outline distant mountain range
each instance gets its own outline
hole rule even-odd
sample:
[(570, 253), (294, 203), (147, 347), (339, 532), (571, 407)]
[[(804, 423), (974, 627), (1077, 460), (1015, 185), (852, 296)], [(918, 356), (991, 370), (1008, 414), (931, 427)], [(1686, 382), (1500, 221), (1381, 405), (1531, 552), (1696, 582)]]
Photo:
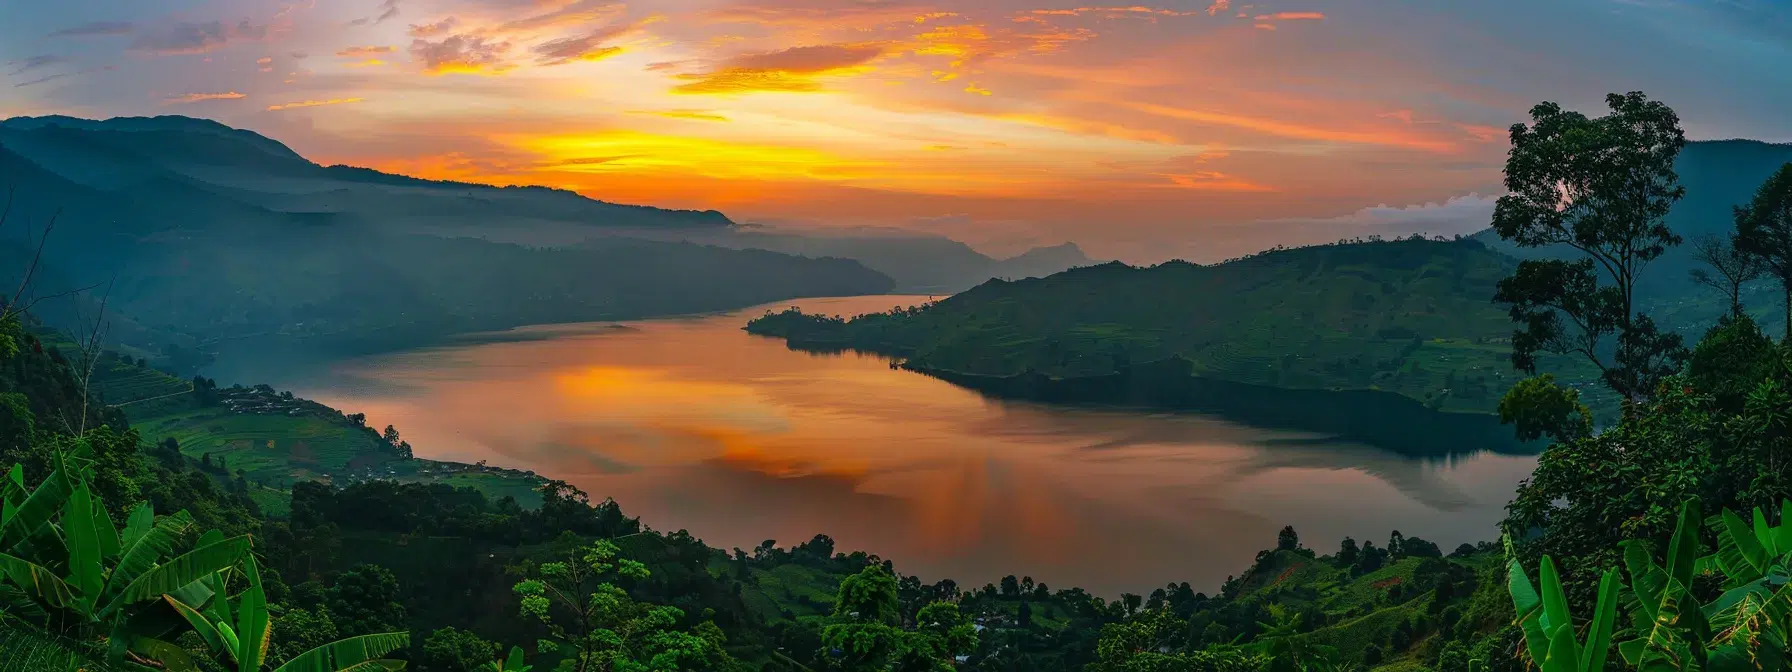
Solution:
[(756, 232), (750, 230), (715, 238), (716, 244), (763, 249), (811, 257), (837, 257), (857, 260), (869, 268), (889, 276), (896, 282), (896, 292), (920, 294), (948, 294), (968, 289), (991, 279), (1019, 279), (1045, 276), (1073, 268), (1101, 263), (1091, 259), (1074, 243), (1034, 248), (1010, 258), (997, 259), (981, 253), (961, 242), (941, 237), (896, 233), (849, 236), (810, 234), (806, 235)]
[[(14, 195), (11, 219), (0, 233), (0, 253), (15, 284), (42, 227), (54, 217), (57, 224), (44, 249), (45, 266), (33, 284), (40, 295), (99, 284), (111, 287), (106, 306), (116, 341), (191, 368), (221, 340), (355, 350), (408, 347), (455, 333), (536, 323), (613, 319), (734, 308), (797, 297), (883, 293), (895, 286), (891, 279), (850, 259), (818, 258), (684, 242), (679, 232), (732, 232), (736, 226), (720, 213), (609, 204), (557, 189), (499, 187), (420, 180), (358, 168), (318, 166), (269, 138), (208, 121), (179, 117), (130, 118), (101, 121), (48, 117), (0, 121), (0, 191)], [(77, 328), (97, 312), (101, 289), (82, 298), (39, 309), (53, 326)]]

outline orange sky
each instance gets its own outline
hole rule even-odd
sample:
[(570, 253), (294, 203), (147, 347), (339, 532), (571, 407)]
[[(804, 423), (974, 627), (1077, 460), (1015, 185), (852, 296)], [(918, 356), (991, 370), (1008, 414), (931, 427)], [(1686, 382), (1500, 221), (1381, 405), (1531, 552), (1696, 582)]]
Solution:
[[(0, 114), (189, 114), (258, 130), (321, 162), (356, 164), (426, 177), (565, 187), (610, 201), (723, 210), (737, 221), (796, 227), (901, 227), (950, 235), (996, 251), (1073, 239), (1099, 255), (1141, 260), (1178, 256), (1205, 259), (1283, 243), (1412, 230), (1458, 233), (1483, 226), (1505, 148), (1504, 128), (1544, 97), (1590, 108), (1608, 90), (1644, 88), (1680, 107), (1695, 135), (1786, 135), (1786, 121), (1751, 104), (1716, 106), (1702, 87), (1735, 86), (1736, 102), (1789, 75), (1771, 70), (1696, 72), (1760, 54), (1714, 51), (1710, 42), (1745, 23), (1668, 0), (1646, 4), (1584, 0), (1475, 7), (1460, 3), (1168, 0), (1146, 5), (1087, 6), (1051, 0), (305, 0), (180, 0), (127, 8), (105, 0), (70, 0), (25, 10), (24, 20), (0, 31), (11, 87), (0, 95)], [(1540, 21), (1525, 18), (1531, 4), (1549, 7)], [(1754, 46), (1785, 52), (1783, 39)]]

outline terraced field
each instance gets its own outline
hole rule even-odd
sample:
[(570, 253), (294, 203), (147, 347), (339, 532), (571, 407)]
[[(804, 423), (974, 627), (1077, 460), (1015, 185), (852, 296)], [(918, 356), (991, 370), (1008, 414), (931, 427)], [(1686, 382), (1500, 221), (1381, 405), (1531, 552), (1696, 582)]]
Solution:
[(321, 418), (236, 413), (226, 408), (210, 407), (132, 421), (146, 440), (177, 439), (184, 454), (200, 459), (209, 454), (214, 462), (222, 461), (231, 470), (243, 470), (250, 481), (284, 488), (298, 480), (319, 479), (355, 466), (370, 465), (393, 459), (388, 452), (380, 452), (381, 439), (362, 428)]

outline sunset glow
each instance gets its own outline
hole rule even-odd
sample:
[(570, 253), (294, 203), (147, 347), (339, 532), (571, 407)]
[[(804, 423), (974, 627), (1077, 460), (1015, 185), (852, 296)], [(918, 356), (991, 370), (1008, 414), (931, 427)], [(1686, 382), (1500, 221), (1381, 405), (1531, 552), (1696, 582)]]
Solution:
[[(99, 116), (180, 112), (259, 131), (322, 163), (348, 163), (436, 178), (567, 187), (599, 199), (685, 208), (721, 208), (737, 221), (798, 227), (891, 226), (942, 233), (990, 248), (1077, 240), (1099, 255), (1144, 260), (1180, 255), (1201, 258), (1275, 244), (1385, 232), (1360, 220), (1374, 208), (1436, 208), (1423, 229), (1452, 234), (1485, 226), (1486, 210), (1449, 210), (1451, 200), (1498, 193), (1506, 129), (1539, 99), (1591, 106), (1607, 91), (1643, 88), (1680, 109), (1694, 137), (1792, 138), (1782, 108), (1791, 74), (1760, 64), (1792, 58), (1777, 18), (1690, 2), (1359, 3), (1343, 6), (1321, 0), (1164, 0), (1148, 5), (1095, 6), (1049, 0), (346, 0), (187, 0), (135, 6), (98, 1), (34, 5), (0, 31), (8, 85), (0, 91), (0, 115), (59, 113)], [(1726, 91), (1768, 92), (1723, 105)]]

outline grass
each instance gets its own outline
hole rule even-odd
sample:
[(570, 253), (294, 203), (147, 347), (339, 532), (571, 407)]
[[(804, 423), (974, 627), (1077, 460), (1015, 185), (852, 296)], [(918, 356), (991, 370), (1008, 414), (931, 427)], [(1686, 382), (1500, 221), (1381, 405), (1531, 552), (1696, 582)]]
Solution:
[(171, 438), (177, 439), (184, 454), (197, 458), (209, 455), (213, 461), (222, 460), (231, 471), (243, 470), (250, 481), (277, 487), (288, 487), (293, 481), (318, 478), (346, 471), (354, 461), (390, 461), (389, 453), (380, 453), (381, 441), (372, 434), (347, 422), (309, 416), (261, 415), (235, 413), (225, 408), (212, 407), (185, 411), (132, 421), (147, 442)]
[(460, 473), (404, 476), (397, 479), (403, 482), (439, 483), (457, 487), (468, 487), (479, 491), (489, 499), (496, 500), (507, 496), (515, 498), (518, 504), (526, 508), (538, 507), (544, 499), (538, 489), (539, 483), (516, 476), (499, 473), (464, 472)]
[(825, 614), (829, 612), (835, 599), (839, 583), (843, 577), (794, 563), (787, 563), (769, 570), (756, 568), (751, 570), (751, 580), (743, 584), (742, 597), (748, 606), (769, 621)]

